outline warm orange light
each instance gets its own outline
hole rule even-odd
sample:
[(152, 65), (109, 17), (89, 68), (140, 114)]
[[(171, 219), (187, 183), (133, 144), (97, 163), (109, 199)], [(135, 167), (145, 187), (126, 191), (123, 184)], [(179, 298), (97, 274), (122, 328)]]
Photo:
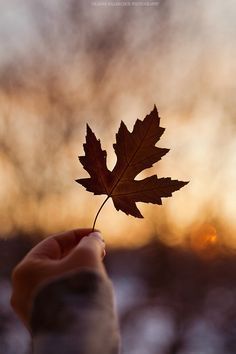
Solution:
[(190, 239), (191, 247), (198, 253), (200, 253), (204, 255), (213, 255), (218, 250), (219, 242), (219, 238), (216, 230), (215, 227), (209, 224), (204, 224), (192, 231), (192, 233)]

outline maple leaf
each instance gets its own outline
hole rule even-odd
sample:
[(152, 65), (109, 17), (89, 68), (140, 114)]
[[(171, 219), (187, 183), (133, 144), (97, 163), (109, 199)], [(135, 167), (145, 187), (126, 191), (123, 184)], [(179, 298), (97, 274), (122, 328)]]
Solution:
[(152, 167), (154, 163), (158, 162), (170, 149), (160, 148), (155, 146), (164, 132), (164, 128), (160, 127), (160, 118), (155, 105), (150, 114), (145, 117), (143, 121), (137, 119), (132, 132), (129, 131), (122, 120), (116, 138), (116, 142), (113, 146), (117, 157), (116, 163), (112, 171), (108, 170), (106, 161), (107, 155), (106, 151), (102, 149), (100, 141), (96, 137), (89, 126), (87, 125), (86, 143), (84, 145), (85, 156), (80, 156), (79, 159), (85, 169), (91, 177), (75, 180), (88, 190), (96, 195), (104, 194), (108, 196), (100, 208), (96, 216), (93, 227), (94, 227), (97, 217), (101, 209), (107, 200), (111, 197), (113, 201), (115, 208), (135, 217), (141, 218), (143, 217), (136, 205), (137, 201), (162, 205), (162, 197), (171, 197), (173, 192), (178, 190), (188, 183), (183, 181), (173, 180), (169, 177), (165, 178), (159, 178), (155, 175), (146, 178), (141, 180), (135, 180), (136, 176), (145, 169)]

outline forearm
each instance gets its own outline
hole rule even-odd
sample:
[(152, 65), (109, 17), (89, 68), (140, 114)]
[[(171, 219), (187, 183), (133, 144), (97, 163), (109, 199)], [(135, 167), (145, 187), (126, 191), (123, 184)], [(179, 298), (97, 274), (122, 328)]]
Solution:
[(117, 354), (119, 351), (119, 334), (117, 320), (113, 300), (113, 291), (110, 281), (94, 271), (84, 270), (52, 282), (44, 286), (38, 293), (35, 299), (31, 320), (31, 324), (33, 343), (33, 354), (48, 354), (54, 352), (60, 354)]

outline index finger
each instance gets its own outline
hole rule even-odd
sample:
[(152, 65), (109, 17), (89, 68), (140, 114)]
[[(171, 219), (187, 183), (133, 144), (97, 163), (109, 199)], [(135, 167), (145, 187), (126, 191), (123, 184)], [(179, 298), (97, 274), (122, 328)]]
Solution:
[(27, 258), (44, 258), (48, 259), (57, 260), (62, 258), (72, 250), (79, 242), (82, 238), (92, 232), (92, 228), (82, 228), (80, 229), (76, 229), (61, 233), (50, 236), (45, 239), (38, 244), (28, 253)]

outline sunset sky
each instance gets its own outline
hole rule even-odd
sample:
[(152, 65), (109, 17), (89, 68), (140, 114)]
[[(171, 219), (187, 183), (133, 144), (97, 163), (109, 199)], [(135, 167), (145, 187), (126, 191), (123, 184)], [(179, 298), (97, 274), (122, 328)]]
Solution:
[[(72, 228), (92, 225), (94, 217), (105, 196), (94, 196), (73, 180), (87, 176), (76, 156), (83, 154), (83, 144), (85, 140), (86, 122), (90, 125), (108, 153), (108, 161), (110, 169), (115, 164), (115, 157), (112, 145), (121, 120), (125, 122), (131, 131), (136, 118), (144, 119), (156, 103), (161, 119), (161, 126), (167, 128), (158, 145), (170, 149), (169, 153), (151, 169), (144, 172), (142, 176), (154, 174), (190, 182), (186, 187), (175, 193), (172, 198), (163, 199), (163, 206), (138, 204), (145, 219), (136, 219), (115, 210), (111, 200), (106, 204), (98, 220), (97, 227), (101, 229), (108, 244), (136, 246), (145, 243), (158, 233), (168, 244), (185, 243), (189, 237), (198, 242), (217, 242), (236, 247), (235, 224), (236, 198), (236, 104), (236, 2), (215, 0), (162, 0), (145, 6), (141, 4), (122, 6), (123, 0), (117, 7), (102, 1), (22, 0), (2, 0), (0, 5), (0, 212), (2, 237), (21, 231), (46, 235)], [(206, 238), (201, 236), (205, 229)]]

